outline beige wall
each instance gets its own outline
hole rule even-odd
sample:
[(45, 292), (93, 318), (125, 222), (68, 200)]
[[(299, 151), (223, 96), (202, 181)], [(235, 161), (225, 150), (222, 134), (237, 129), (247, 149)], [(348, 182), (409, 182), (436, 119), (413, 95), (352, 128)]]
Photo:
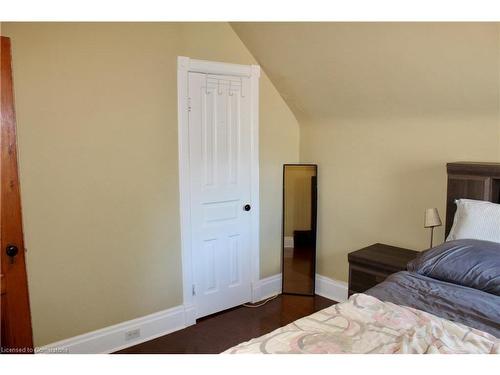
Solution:
[[(482, 161), (500, 161), (499, 72), (500, 65), (498, 44), (499, 34), (494, 25), (471, 25), (431, 26), (425, 30), (417, 25), (400, 26), (399, 32), (393, 24), (370, 34), (370, 28), (356, 30), (343, 47), (356, 57), (351, 64), (342, 65), (349, 78), (349, 88), (356, 88), (357, 95), (347, 92), (330, 103), (340, 107), (323, 116), (301, 122), (301, 161), (319, 163), (318, 238), (318, 253), (317, 270), (322, 275), (348, 281), (347, 253), (376, 242), (381, 242), (421, 250), (428, 248), (430, 236), (429, 230), (423, 228), (424, 208), (437, 206), (444, 223), (446, 191), (446, 163), (459, 160)], [(369, 43), (377, 45), (379, 55), (372, 57), (364, 50), (363, 35)], [(437, 229), (434, 244), (444, 241), (444, 226)], [(371, 46), (367, 46), (368, 53), (374, 53)]]
[[(446, 191), (446, 162), (459, 160), (498, 161), (498, 130), (495, 116), (452, 116), (448, 117), (432, 118), (422, 117), (412, 118), (336, 119), (326, 123), (310, 124), (301, 129), (301, 143), (302, 161), (318, 162), (318, 231), (317, 272), (326, 276), (347, 281), (347, 253), (373, 243), (380, 242), (421, 250), (428, 248), (430, 233), (423, 226), (424, 208), (437, 206), (444, 223)], [(443, 240), (445, 227), (436, 229), (435, 244)]]
[[(317, 269), (320, 274), (337, 279), (347, 280), (347, 253), (375, 242), (384, 242), (422, 250), (428, 246), (429, 232), (422, 227), (425, 207), (438, 207), (443, 219), (445, 215), (446, 163), (459, 160), (500, 161), (499, 75), (500, 69), (499, 25), (494, 23), (345, 23), (236, 23), (231, 25), (267, 73), (301, 124), (301, 162), (318, 163), (318, 250)], [(437, 240), (443, 240), (443, 227), (437, 230)]]
[[(497, 123), (498, 121), (498, 139), (500, 144), (500, 23), (496, 22), (497, 30), (497, 46), (496, 50), (498, 54), (498, 59), (499, 63), (497, 67), (498, 69), (498, 75), (499, 89), (498, 87), (499, 93), (498, 98), (499, 104), (498, 102), (499, 108), (499, 117)], [(500, 162), (500, 147), (499, 145), (498, 152), (498, 159)]]
[[(499, 105), (500, 41), (498, 24), (237, 24), (237, 36), (227, 24), (24, 24), (2, 23), (2, 35), (12, 36), (23, 206), (35, 343), (40, 345), (181, 304), (181, 257), (179, 249), (176, 90), (176, 55), (248, 64), (256, 62), (240, 40), (240, 36), (300, 120), (300, 157), (303, 162), (318, 163), (318, 273), (337, 279), (347, 280), (347, 252), (378, 241), (424, 250), (430, 235), (422, 226), (424, 207), (438, 207), (443, 219), (446, 184), (445, 162), (456, 160), (500, 160), (500, 126)], [(281, 163), (298, 161), (299, 129), (295, 118), (265, 74), (261, 78), (260, 168), (261, 186), (261, 277), (271, 276), (280, 270), (281, 196)], [(438, 229), (437, 240), (443, 240), (443, 228)]]
[[(53, 24), (2, 23), (2, 35), (12, 37), (21, 183), (30, 292), (35, 345), (42, 345), (181, 304), (182, 299), (178, 188), (176, 59), (178, 55), (237, 63), (250, 64), (255, 61), (231, 28), (225, 23), (201, 24)], [(261, 79), (260, 151), (261, 173), (261, 273), (263, 277), (279, 272), (281, 209), (281, 163), (298, 160), (299, 132), (298, 123), (264, 73)]]

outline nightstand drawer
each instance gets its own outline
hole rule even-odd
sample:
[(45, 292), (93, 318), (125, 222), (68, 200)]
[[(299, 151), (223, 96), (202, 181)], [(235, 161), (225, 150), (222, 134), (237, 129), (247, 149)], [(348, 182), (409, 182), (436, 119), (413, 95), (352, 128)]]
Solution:
[(348, 254), (349, 270), (349, 281), (348, 294), (358, 293), (362, 293), (382, 282), (390, 275), (397, 272), (405, 270), (408, 262), (416, 258), (419, 253), (413, 250), (377, 243), (362, 249), (352, 252)]
[(349, 288), (351, 291), (361, 293), (385, 280), (385, 279), (391, 274), (383, 271), (356, 265), (352, 264), (350, 265), (349, 284)]

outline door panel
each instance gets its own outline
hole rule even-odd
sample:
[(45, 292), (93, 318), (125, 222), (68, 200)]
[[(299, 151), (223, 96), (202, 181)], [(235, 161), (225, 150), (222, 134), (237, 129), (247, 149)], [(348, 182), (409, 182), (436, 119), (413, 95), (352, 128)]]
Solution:
[(250, 221), (252, 212), (242, 209), (246, 204), (250, 204), (251, 191), (250, 170), (250, 113), (249, 80), (230, 76), (217, 76), (198, 73), (189, 73), (189, 85), (188, 90), (190, 101), (189, 124), (190, 172), (191, 218), (193, 266), (196, 294), (197, 316), (200, 317), (250, 301), (251, 296)]
[[(3, 351), (15, 353), (31, 353), (33, 348), (30, 311), (24, 249), (17, 156), (16, 133), (16, 127), (11, 62), (10, 39), (5, 37), (1, 37), (1, 77), (0, 81), (1, 103), (1, 159), (0, 163), (1, 179), (0, 219), (1, 223), (1, 278), (1, 324), (2, 328), (1, 339), (1, 346)], [(12, 256), (7, 256), (7, 247), (11, 247), (9, 252)]]

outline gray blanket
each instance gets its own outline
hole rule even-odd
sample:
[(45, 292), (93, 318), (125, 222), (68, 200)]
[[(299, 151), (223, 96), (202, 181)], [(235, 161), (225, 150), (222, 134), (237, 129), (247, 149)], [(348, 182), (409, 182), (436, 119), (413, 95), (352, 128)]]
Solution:
[(437, 280), (418, 274), (404, 271), (392, 275), (383, 282), (365, 292), (381, 300), (415, 308), (449, 320), (464, 324), (470, 327), (478, 329), (500, 338), (500, 297), (492, 294), (475, 289)]

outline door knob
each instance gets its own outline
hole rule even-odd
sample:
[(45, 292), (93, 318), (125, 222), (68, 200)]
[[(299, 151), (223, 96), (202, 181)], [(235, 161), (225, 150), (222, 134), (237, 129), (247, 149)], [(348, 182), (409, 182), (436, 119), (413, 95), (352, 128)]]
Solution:
[(251, 209), (251, 205), (250, 204), (246, 204), (244, 207), (245, 212), (246, 211), (250, 211)]
[(6, 248), (6, 255), (10, 257), (10, 262), (12, 263), (14, 262), (14, 258), (19, 252), (17, 246), (13, 245), (8, 245)]

